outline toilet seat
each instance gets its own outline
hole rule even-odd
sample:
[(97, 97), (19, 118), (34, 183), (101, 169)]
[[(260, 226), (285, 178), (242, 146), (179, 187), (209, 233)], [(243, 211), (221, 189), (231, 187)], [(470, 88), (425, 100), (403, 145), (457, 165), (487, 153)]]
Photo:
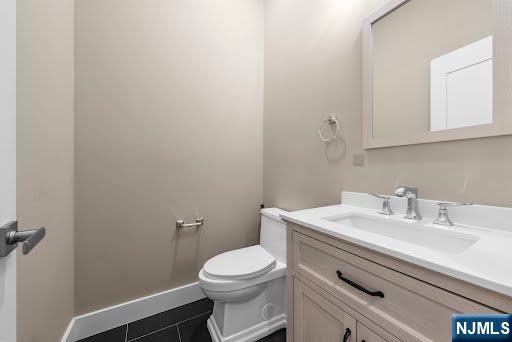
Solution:
[(257, 277), (242, 280), (230, 279), (224, 279), (212, 278), (205, 274), (204, 269), (201, 269), (199, 273), (199, 284), (202, 289), (205, 290), (217, 292), (234, 291), (239, 290), (267, 282), (286, 275), (286, 265), (279, 262), (277, 262), (274, 268), (268, 272)]
[(203, 290), (223, 292), (228, 291), (236, 291), (248, 288), (268, 281), (284, 275), (285, 274), (286, 266), (278, 261), (260, 245), (230, 251), (216, 256), (207, 261), (199, 273), (199, 284)]
[(210, 259), (204, 264), (203, 271), (207, 278), (223, 280), (244, 280), (258, 277), (268, 272), (274, 268), (276, 264), (276, 259), (263, 248), (259, 245), (248, 247), (230, 251), (218, 255)]

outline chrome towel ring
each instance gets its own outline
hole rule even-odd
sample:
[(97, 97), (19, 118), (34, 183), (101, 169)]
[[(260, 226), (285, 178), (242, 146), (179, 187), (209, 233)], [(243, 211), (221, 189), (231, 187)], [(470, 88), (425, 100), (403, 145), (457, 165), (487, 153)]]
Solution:
[[(318, 131), (320, 138), (323, 142), (331, 142), (335, 139), (337, 138), (339, 130), (340, 130), (340, 125), (336, 115), (337, 114), (333, 114), (324, 119)], [(336, 126), (333, 136), (329, 138), (324, 137), (322, 130), (326, 125), (332, 125), (335, 124)]]

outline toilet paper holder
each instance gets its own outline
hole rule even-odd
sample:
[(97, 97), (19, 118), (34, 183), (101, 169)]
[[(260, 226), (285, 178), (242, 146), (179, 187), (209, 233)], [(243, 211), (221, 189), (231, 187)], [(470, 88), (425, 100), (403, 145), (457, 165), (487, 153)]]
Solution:
[(176, 228), (179, 229), (191, 227), (199, 227), (203, 226), (204, 222), (204, 218), (196, 218), (194, 223), (185, 223), (185, 221), (183, 220), (177, 220), (176, 223)]

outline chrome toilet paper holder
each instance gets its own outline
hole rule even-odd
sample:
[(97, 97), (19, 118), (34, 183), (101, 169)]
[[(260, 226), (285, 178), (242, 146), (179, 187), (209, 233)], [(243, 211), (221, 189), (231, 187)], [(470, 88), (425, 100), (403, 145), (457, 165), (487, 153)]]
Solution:
[(177, 220), (176, 223), (176, 228), (179, 229), (193, 227), (199, 227), (203, 226), (204, 222), (204, 218), (196, 218), (194, 223), (185, 223), (185, 221), (183, 220)]

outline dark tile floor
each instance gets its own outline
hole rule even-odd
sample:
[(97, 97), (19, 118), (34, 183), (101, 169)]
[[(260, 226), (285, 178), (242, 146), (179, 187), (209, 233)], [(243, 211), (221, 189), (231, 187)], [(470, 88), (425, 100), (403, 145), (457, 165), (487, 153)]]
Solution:
[[(211, 340), (206, 324), (213, 308), (213, 302), (206, 298), (156, 315), (151, 316), (85, 339), (77, 342), (125, 342), (129, 341), (140, 342), (211, 342)], [(269, 336), (262, 339), (257, 342), (285, 342), (286, 336), (286, 330), (282, 329)]]
[(278, 331), (277, 331), (271, 335), (268, 336), (258, 341), (259, 342), (285, 342), (286, 340), (286, 329), (282, 329)]

